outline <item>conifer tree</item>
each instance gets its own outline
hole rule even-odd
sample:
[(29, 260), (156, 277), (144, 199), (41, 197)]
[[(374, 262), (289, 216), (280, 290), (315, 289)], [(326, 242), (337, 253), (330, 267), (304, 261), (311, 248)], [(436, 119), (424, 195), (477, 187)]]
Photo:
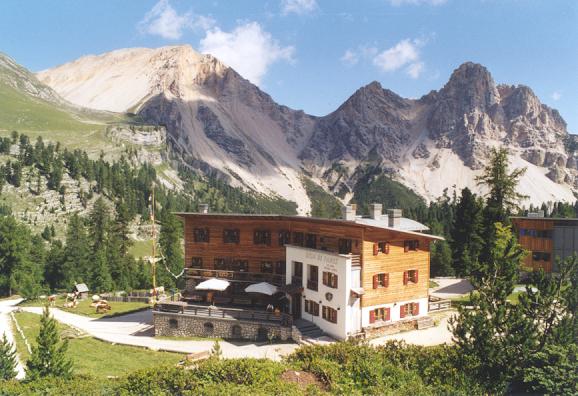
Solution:
[(16, 374), (17, 361), (16, 358), (16, 352), (13, 344), (8, 341), (6, 334), (2, 334), (4, 335), (0, 341), (0, 380), (9, 380), (15, 378)]
[(160, 248), (164, 259), (164, 264), (157, 265), (158, 284), (167, 287), (174, 287), (178, 281), (172, 276), (180, 274), (184, 266), (184, 260), (182, 255), (181, 234), (182, 228), (180, 223), (176, 217), (168, 210), (163, 210), (162, 223), (159, 239)]
[(461, 195), (456, 205), (454, 221), (451, 227), (451, 246), (453, 267), (458, 276), (468, 276), (478, 260), (483, 244), (482, 234), (483, 232), (483, 203), (467, 187), (462, 190)]
[(40, 331), (37, 338), (37, 345), (33, 347), (31, 355), (27, 363), (26, 370), (26, 378), (33, 380), (44, 377), (49, 377), (70, 378), (72, 374), (72, 362), (66, 355), (68, 344), (67, 340), (61, 341), (56, 321), (51, 315), (47, 306), (46, 306), (43, 313), (40, 324)]

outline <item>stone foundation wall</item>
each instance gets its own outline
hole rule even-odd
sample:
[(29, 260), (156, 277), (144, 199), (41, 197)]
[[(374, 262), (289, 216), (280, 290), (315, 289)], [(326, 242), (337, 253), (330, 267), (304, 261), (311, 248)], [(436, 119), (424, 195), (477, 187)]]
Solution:
[(379, 337), (391, 334), (400, 333), (398, 332), (417, 329), (417, 319), (411, 319), (413, 320), (402, 321), (386, 324), (374, 326), (367, 327), (364, 329), (366, 338), (370, 338)]
[(153, 314), (153, 320), (156, 336), (183, 337), (199, 336), (200, 337), (215, 337), (229, 339), (242, 339), (256, 341), (262, 341), (270, 339), (285, 341), (292, 339), (292, 328), (288, 327), (283, 327), (276, 324), (272, 324), (252, 322), (220, 318), (212, 318), (155, 311)]

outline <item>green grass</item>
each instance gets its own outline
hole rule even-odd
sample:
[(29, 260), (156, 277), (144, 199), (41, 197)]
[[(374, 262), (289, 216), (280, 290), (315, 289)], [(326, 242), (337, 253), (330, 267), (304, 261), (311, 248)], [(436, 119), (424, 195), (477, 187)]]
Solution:
[[(80, 300), (76, 308), (64, 308), (63, 305), (65, 301), (65, 297), (59, 296), (56, 301), (55, 307), (64, 311), (94, 318), (112, 317), (138, 311), (149, 308), (148, 304), (137, 302), (108, 302), (112, 309), (102, 314), (96, 313), (96, 308), (89, 306), (92, 302), (91, 299)], [(44, 306), (46, 302), (45, 300), (34, 300), (30, 301), (23, 301), (19, 306)]]
[(311, 212), (311, 216), (315, 217), (330, 218), (339, 218), (341, 215), (341, 209), (342, 205), (338, 199), (308, 178), (303, 175), (302, 179), (306, 192), (311, 201), (312, 207)]
[[(471, 305), (470, 294), (467, 294), (467, 295), (456, 298), (451, 299), (452, 301), (452, 305)], [(513, 304), (518, 304), (520, 294), (525, 293), (524, 291), (517, 291), (515, 292), (514, 292), (508, 296), (507, 300)]]
[(437, 282), (430, 280), (429, 281), (429, 288), (432, 288), (439, 287), (439, 284)]
[(139, 258), (146, 256), (151, 256), (152, 254), (152, 240), (146, 240), (144, 241), (135, 241), (129, 250), (129, 254), (133, 255), (134, 257)]
[[(68, 356), (73, 360), (75, 373), (89, 375), (100, 378), (105, 378), (109, 376), (123, 376), (129, 372), (161, 365), (172, 365), (177, 363), (182, 359), (182, 355), (174, 353), (153, 351), (136, 347), (109, 344), (91, 337), (69, 338)], [(41, 315), (24, 312), (14, 314), (30, 345), (35, 346), (40, 324)], [(17, 334), (16, 341), (17, 349), (23, 360), (27, 360), (28, 353), (21, 337)], [(72, 333), (69, 327), (59, 323), (59, 329), (67, 334)]]

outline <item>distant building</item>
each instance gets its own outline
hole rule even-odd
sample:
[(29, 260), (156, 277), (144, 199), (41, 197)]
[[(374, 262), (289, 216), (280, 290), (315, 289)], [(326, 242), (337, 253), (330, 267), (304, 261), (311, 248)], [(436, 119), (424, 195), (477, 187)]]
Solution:
[[(270, 330), (253, 326), (250, 321), (274, 319), (264, 313), (269, 303), (276, 307), (281, 326), (299, 322), (307, 331), (315, 327), (337, 339), (345, 339), (365, 333), (402, 321), (415, 323), (416, 319), (428, 315), (428, 295), (430, 271), (430, 243), (443, 238), (423, 233), (429, 229), (418, 222), (402, 217), (402, 210), (389, 210), (389, 214), (383, 214), (381, 204), (372, 204), (369, 218), (356, 215), (354, 206), (345, 206), (342, 219), (326, 219), (297, 216), (267, 215), (212, 214), (204, 206), (201, 213), (178, 213), (184, 221), (186, 283), (185, 300), (198, 305), (166, 304), (154, 312), (156, 333), (164, 335), (186, 334), (192, 332), (229, 338), (253, 338)], [(278, 287), (279, 293), (274, 296), (246, 293), (248, 285), (266, 282)], [(231, 285), (224, 290), (209, 292), (195, 288), (199, 284), (212, 278), (227, 280)], [(238, 318), (239, 322), (227, 327), (226, 318)], [(210, 312), (201, 307), (209, 300), (214, 305)], [(243, 313), (242, 308), (254, 310), (252, 314)], [(201, 316), (204, 323), (192, 323)]]
[(78, 283), (80, 284), (76, 284), (73, 289), (73, 292), (76, 292), (78, 295), (78, 299), (84, 299), (88, 298), (89, 290), (86, 284), (82, 283)]
[(535, 270), (542, 269), (546, 272), (556, 272), (556, 258), (563, 259), (577, 252), (578, 252), (578, 219), (574, 218), (545, 218), (543, 212), (536, 212), (530, 213), (525, 217), (513, 217), (512, 221), (515, 229), (518, 234), (519, 241), (523, 248), (529, 251), (524, 263), (525, 267)]

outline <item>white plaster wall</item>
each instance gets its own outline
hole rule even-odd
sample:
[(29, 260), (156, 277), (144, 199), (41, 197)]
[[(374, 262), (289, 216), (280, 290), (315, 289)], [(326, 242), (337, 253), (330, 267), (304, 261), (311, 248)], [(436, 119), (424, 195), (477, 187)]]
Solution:
[[(337, 339), (346, 339), (351, 319), (349, 301), (349, 297), (351, 286), (351, 260), (345, 255), (293, 246), (286, 246), (286, 268), (287, 282), (291, 282), (291, 278), (293, 270), (293, 261), (303, 262), (303, 296), (301, 301), (302, 309), (302, 318), (315, 324), (328, 334)], [(314, 265), (318, 267), (319, 274), (318, 291), (307, 289), (308, 265)], [(338, 289), (331, 288), (322, 284), (324, 270), (338, 275)], [(322, 306), (329, 306), (337, 311), (337, 324), (325, 320), (322, 316)], [(305, 311), (304, 299), (315, 301), (319, 304), (319, 316), (313, 316)], [(330, 302), (326, 297), (326, 293), (331, 293), (333, 297)]]
[[(392, 323), (397, 321), (402, 320), (426, 316), (428, 312), (428, 297), (423, 298), (387, 304), (384, 304), (367, 307), (362, 308), (362, 326), (366, 327), (370, 326), (369, 317), (371, 311), (377, 308), (390, 308), (390, 321), (385, 323)], [(400, 318), (400, 307), (408, 303), (419, 303), (419, 314), (415, 316), (406, 316), (404, 319)]]

